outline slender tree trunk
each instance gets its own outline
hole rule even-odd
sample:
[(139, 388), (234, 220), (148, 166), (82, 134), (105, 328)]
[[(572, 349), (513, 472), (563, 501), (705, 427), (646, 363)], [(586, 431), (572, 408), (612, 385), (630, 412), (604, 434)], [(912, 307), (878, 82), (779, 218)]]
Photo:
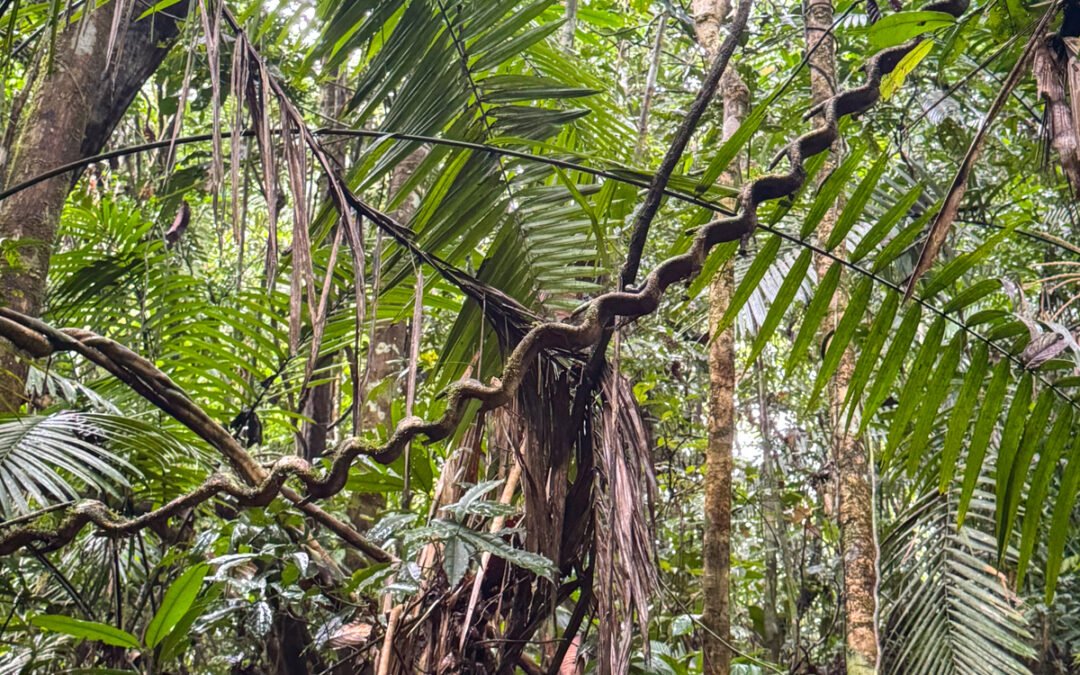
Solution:
[(657, 31), (651, 56), (642, 105), (638, 123), (638, 140), (635, 151), (635, 159), (641, 160), (648, 146), (648, 126), (651, 107), (655, 94), (667, 20), (667, 12), (663, 11), (659, 17)]
[[(35, 84), (15, 133), (6, 185), (12, 186), (51, 169), (100, 152), (138, 91), (163, 60), (178, 34), (177, 18), (186, 15), (188, 2), (184, 0), (163, 12), (121, 28), (110, 63), (105, 62), (114, 13), (122, 4), (111, 2), (93, 10), (84, 22), (68, 25), (56, 39), (51, 71), (43, 73)], [(0, 203), (0, 240), (14, 247), (15, 265), (0, 254), (0, 304), (36, 317), (42, 311), (50, 256), (63, 205), (76, 176), (58, 176), (21, 192)], [(0, 413), (16, 411), (22, 403), (26, 368), (7, 344), (0, 344)]]
[[(304, 410), (304, 415), (312, 420), (302, 425), (303, 453), (309, 461), (326, 454), (331, 428), (338, 409), (338, 383), (334, 378), (311, 388)], [(341, 84), (341, 79), (336, 70), (329, 74), (329, 78), (322, 88), (321, 107), (323, 115), (335, 120), (345, 104), (345, 89)], [(315, 362), (316, 380), (325, 377), (319, 372), (331, 368), (338, 356), (328, 355), (320, 358)], [(335, 162), (341, 166), (345, 166), (345, 153), (341, 145), (328, 147), (328, 153)], [(328, 181), (323, 179), (324, 191)]]
[[(855, 351), (849, 347), (844, 353), (829, 390), (829, 416), (831, 427), (832, 453), (837, 475), (837, 511), (841, 536), (841, 550), (844, 584), (846, 671), (852, 675), (876, 672), (879, 652), (876, 627), (877, 593), (877, 569), (871, 467), (865, 448), (845, 427), (841, 412), (855, 364)], [(814, 50), (809, 60), (813, 101), (817, 103), (830, 98), (836, 91), (835, 42), (830, 30), (833, 19), (832, 0), (808, 0), (805, 21), (808, 50)], [(842, 283), (833, 299), (830, 314), (822, 330), (831, 332), (846, 308), (847, 296)], [(826, 238), (837, 220), (837, 206), (824, 217), (818, 237)], [(820, 255), (814, 263), (820, 279), (832, 262)]]
[(566, 0), (566, 7), (565, 12), (566, 22), (563, 27), (563, 31), (561, 39), (563, 48), (568, 51), (572, 50), (574, 45), (577, 23), (578, 6), (579, 0)]
[[(708, 629), (704, 636), (704, 672), (708, 675), (726, 675), (731, 670), (730, 599), (730, 572), (733, 447), (735, 423), (735, 336), (733, 327), (712, 338), (709, 349), (709, 424), (706, 457), (704, 557), (703, 584), (704, 601), (702, 623)], [(712, 56), (721, 43), (721, 28), (730, 10), (729, 0), (695, 0), (693, 7), (698, 40)], [(722, 137), (726, 139), (733, 135), (747, 114), (750, 93), (733, 68), (729, 68), (721, 83), (723, 102), (723, 122)], [(716, 327), (728, 307), (735, 288), (734, 265), (729, 260), (717, 274), (710, 287), (709, 309), (710, 333), (715, 333)], [(729, 184), (739, 180), (735, 172), (728, 172), (722, 180)]]
[[(787, 550), (787, 537), (779, 486), (778, 467), (775, 461), (771, 441), (771, 427), (768, 412), (768, 388), (763, 363), (759, 360), (755, 365), (758, 383), (759, 428), (762, 438), (762, 480), (761, 501), (765, 558), (765, 595), (764, 614), (765, 642), (772, 661), (779, 664), (785, 636), (784, 629), (780, 624), (777, 608), (780, 601), (778, 552), (783, 550), (782, 560), (786, 571), (785, 578), (790, 583), (792, 568), (788, 566), (790, 560)], [(794, 616), (794, 601), (792, 604), (790, 616)]]
[[(381, 425), (391, 425), (391, 405), (400, 392), (391, 386), (379, 386), (402, 366), (407, 352), (408, 324), (404, 321), (377, 323), (374, 331), (366, 379), (368, 384), (359, 414), (361, 430), (370, 430)], [(348, 509), (350, 520), (361, 531), (369, 529), (375, 517), (385, 506), (385, 496), (377, 493), (357, 493), (352, 496)], [(419, 149), (404, 160), (392, 171), (390, 181), (390, 194), (395, 196), (426, 156), (426, 150)], [(398, 222), (407, 223), (414, 213), (418, 204), (411, 196), (392, 215)], [(354, 567), (367, 564), (358, 556), (348, 561)]]

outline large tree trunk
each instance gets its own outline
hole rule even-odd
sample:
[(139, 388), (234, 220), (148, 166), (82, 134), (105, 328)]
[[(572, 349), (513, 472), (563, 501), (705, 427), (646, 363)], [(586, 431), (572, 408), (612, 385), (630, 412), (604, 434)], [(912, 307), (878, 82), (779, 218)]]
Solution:
[[(730, 576), (733, 446), (735, 423), (735, 335), (733, 326), (712, 339), (709, 348), (709, 424), (706, 454), (704, 556), (703, 585), (704, 600), (702, 622), (707, 629), (704, 636), (703, 671), (707, 675), (725, 675), (730, 672), (732, 655), (730, 628)], [(721, 28), (730, 10), (730, 0), (695, 0), (693, 7), (698, 39), (712, 57), (721, 44)], [(747, 113), (750, 93), (733, 68), (728, 68), (721, 83), (723, 102), (723, 121), (722, 138), (726, 140), (735, 133)], [(734, 265), (729, 260), (713, 279), (710, 289), (710, 333), (714, 334), (717, 326), (728, 307), (735, 288)], [(738, 180), (737, 172), (729, 171), (721, 179), (730, 185)]]
[[(844, 584), (846, 671), (851, 675), (876, 672), (879, 651), (876, 628), (877, 582), (871, 467), (865, 448), (846, 428), (841, 415), (844, 401), (855, 365), (855, 352), (849, 347), (844, 353), (829, 389), (829, 414), (832, 436), (832, 452), (837, 474), (837, 511), (841, 536), (841, 550)], [(808, 0), (805, 23), (808, 50), (813, 52), (809, 59), (813, 100), (816, 104), (829, 98), (836, 93), (835, 42), (830, 31), (833, 20), (832, 0)], [(847, 296), (842, 283), (833, 299), (830, 314), (823, 327), (823, 335), (832, 332), (846, 308)], [(827, 237), (836, 221), (839, 205), (823, 219), (818, 235), (823, 239)], [(814, 263), (820, 280), (833, 262), (819, 255)]]
[[(120, 28), (110, 64), (105, 64), (114, 12), (122, 5), (112, 1), (94, 10), (83, 23), (68, 25), (56, 39), (52, 69), (37, 80), (16, 132), (5, 185), (12, 186), (48, 170), (100, 152), (140, 88), (161, 63), (178, 34), (178, 18), (187, 14), (188, 1), (184, 0), (166, 11)], [(13, 266), (0, 255), (0, 304), (36, 317), (42, 311), (50, 256), (63, 205), (73, 183), (72, 175), (57, 176), (0, 202), (0, 239), (16, 246), (17, 260)], [(0, 412), (15, 412), (22, 404), (26, 369), (7, 344), (0, 344)]]

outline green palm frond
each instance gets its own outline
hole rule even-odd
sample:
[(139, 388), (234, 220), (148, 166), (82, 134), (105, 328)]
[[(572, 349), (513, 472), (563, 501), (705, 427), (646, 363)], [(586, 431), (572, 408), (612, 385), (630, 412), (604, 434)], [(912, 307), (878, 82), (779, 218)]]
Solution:
[(957, 493), (955, 486), (942, 494), (934, 487), (895, 518), (896, 525), (883, 536), (881, 547), (882, 606), (883, 672), (888, 674), (925, 673), (977, 675), (1028, 674), (1025, 661), (1035, 656), (1022, 601), (1010, 588), (1010, 581), (996, 565), (998, 545), (994, 537), (994, 500), (991, 481), (983, 481), (976, 491), (965, 525), (956, 527)]
[(146, 450), (150, 441), (145, 435), (152, 428), (121, 417), (91, 413), (62, 412), (50, 415), (0, 419), (0, 507), (5, 517), (17, 516), (48, 505), (77, 498), (80, 491), (88, 488), (116, 495), (119, 489), (130, 486), (129, 478), (138, 475), (135, 466), (113, 450)]

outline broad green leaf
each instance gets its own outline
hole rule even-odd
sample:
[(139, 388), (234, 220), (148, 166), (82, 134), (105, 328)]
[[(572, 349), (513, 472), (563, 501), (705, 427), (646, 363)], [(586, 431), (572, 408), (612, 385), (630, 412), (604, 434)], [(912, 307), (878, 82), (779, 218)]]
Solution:
[(907, 449), (908, 455), (907, 473), (911, 477), (915, 476), (921, 460), (926, 459), (923, 454), (938, 415), (938, 411), (948, 393), (965, 344), (965, 332), (959, 329), (954, 335), (934, 370), (926, 389)]
[(866, 205), (880, 181), (882, 175), (887, 167), (891, 155), (887, 152), (881, 152), (877, 160), (860, 182), (858, 186), (848, 199), (831, 231), (825, 244), (827, 250), (832, 251), (843, 242), (854, 225), (863, 214)]
[(61, 615), (38, 615), (29, 620), (32, 624), (46, 630), (62, 633), (78, 638), (94, 640), (108, 645), (136, 649), (141, 646), (137, 638), (128, 632), (107, 624), (77, 619)]
[(443, 568), (448, 580), (452, 587), (456, 587), (468, 571), (471, 561), (472, 552), (470, 548), (460, 536), (452, 535), (443, 540)]
[(511, 546), (503, 537), (503, 532), (491, 533), (479, 532), (452, 521), (441, 519), (432, 520), (429, 528), (433, 534), (443, 540), (453, 537), (458, 537), (465, 543), (476, 549), (489, 552), (509, 562), (550, 579), (557, 571), (553, 563), (544, 556)]
[(790, 375), (794, 368), (805, 356), (808, 349), (816, 334), (821, 323), (828, 311), (840, 279), (842, 266), (839, 262), (834, 262), (818, 285), (817, 291), (807, 307), (803, 321), (795, 340), (785, 367), (786, 374)]
[(906, 78), (921, 62), (927, 56), (934, 46), (933, 41), (924, 41), (918, 45), (904, 56), (894, 70), (883, 78), (880, 87), (881, 96), (885, 100), (890, 99), (902, 86)]
[(917, 202), (923, 191), (923, 185), (916, 185), (895, 203), (862, 238), (855, 247), (850, 257), (851, 262), (856, 263), (862, 259), (868, 254), (894, 229), (896, 225), (911, 209)]
[[(791, 210), (795, 205), (799, 203), (802, 197), (811, 187), (817, 185), (816, 178), (828, 159), (830, 153), (820, 153), (806, 161), (804, 165), (806, 174), (802, 184), (794, 194), (786, 198), (770, 203), (772, 210), (768, 215), (767, 222), (772, 226), (776, 226)], [(841, 121), (842, 128), (847, 119), (846, 118)], [(761, 213), (765, 213), (764, 205)]]
[(1035, 546), (1039, 525), (1053, 474), (1059, 460), (1061, 452), (1069, 438), (1073, 419), (1073, 409), (1071, 404), (1064, 404), (1039, 454), (1039, 460), (1032, 478), (1021, 529), (1021, 542), (1017, 566), (1017, 587), (1022, 587), (1022, 583)]
[[(476, 36), (477, 40), (469, 45), (473, 53), (479, 53), (505, 40), (527, 24), (538, 17), (553, 4), (554, 0), (543, 0), (521, 7), (519, 2), (512, 0), (502, 0), (502, 2), (491, 2), (486, 10), (481, 12), (476, 18), (463, 28), (459, 38), (467, 40)], [(508, 12), (513, 12), (509, 17), (503, 18)]]
[(146, 629), (145, 640), (147, 646), (152, 648), (165, 638), (192, 606), (202, 586), (203, 581), (209, 570), (209, 565), (200, 563), (187, 570), (176, 579), (166, 592), (157, 612), (151, 620)]
[(1000, 413), (1006, 390), (1010, 368), (1008, 359), (1002, 359), (995, 368), (991, 381), (986, 390), (979, 415), (976, 421), (969, 446), (961, 493), (958, 503), (957, 527), (963, 525), (967, 510), (979, 477), (993, 431)]
[(1076, 435), (1070, 450), (1068, 462), (1062, 476), (1061, 484), (1054, 507), (1050, 529), (1047, 538), (1047, 552), (1045, 602), (1049, 605), (1053, 599), (1063, 560), (1065, 547), (1069, 540), (1069, 531), (1071, 527), (1071, 519), (1080, 485), (1080, 435)]
[(195, 622), (217, 602), (225, 588), (225, 584), (220, 582), (210, 585), (205, 593), (201, 595), (159, 645), (159, 658), (161, 663), (166, 663), (186, 652), (192, 640), (191, 629)]
[[(894, 381), (910, 351), (917, 332), (921, 315), (921, 305), (913, 302), (906, 312), (900, 326), (897, 330), (886, 354), (878, 369), (878, 373), (867, 396), (859, 429), (860, 436), (864, 433), (871, 419), (888, 396)], [(852, 407), (859, 401), (853, 398)], [(868, 368), (874, 364), (868, 363)]]
[(748, 363), (753, 363), (763, 351), (769, 340), (775, 332), (785, 314), (793, 302), (804, 279), (812, 259), (812, 250), (808, 248), (803, 250), (792, 265), (781, 286), (770, 306), (769, 310), (758, 331), (754, 341)]
[(1027, 339), (1030, 335), (1029, 328), (1025, 322), (1017, 320), (1003, 323), (993, 327), (984, 333), (984, 337), (991, 341), (996, 341), (1015, 336), (1022, 335)]
[(543, 40), (556, 31), (565, 23), (565, 19), (540, 25), (495, 46), (485, 52), (478, 52), (477, 57), (469, 66), (470, 72), (478, 72), (497, 66), (513, 55), (523, 53), (535, 44)]
[(811, 234), (815, 232), (829, 210), (835, 203), (841, 191), (846, 185), (857, 167), (861, 164), (866, 152), (866, 145), (860, 145), (851, 152), (841, 165), (837, 168), (826, 178), (816, 196), (808, 212), (800, 231), (800, 239), (806, 240)]
[(735, 255), (738, 250), (739, 241), (723, 242), (711, 250), (700, 272), (690, 285), (687, 291), (688, 301), (697, 298), (710, 284), (723, 265)]
[(908, 424), (913, 418), (923, 399), (923, 391), (937, 357), (940, 352), (945, 326), (945, 317), (938, 316), (923, 338), (910, 372), (899, 396), (899, 402), (890, 424), (889, 432), (883, 454), (883, 462), (887, 464), (907, 431)]
[(1025, 428), (1020, 441), (1015, 447), (1004, 448), (999, 453), (996, 477), (997, 524), (1000, 557), (1003, 564), (1006, 550), (1013, 528), (1020, 501), (1020, 494), (1030, 469), (1030, 465), (1039, 444), (1047, 434), (1047, 425), (1057, 395), (1048, 388), (1040, 392), (1033, 410), (1026, 421)]
[(966, 436), (985, 376), (988, 363), (988, 346), (982, 341), (975, 343), (969, 366), (955, 404), (951, 412), (941, 454), (941, 473), (938, 491), (943, 495), (952, 482), (963, 441)]
[(845, 432), (850, 426), (851, 421), (861, 399), (862, 394), (872, 374), (876, 369), (879, 356), (887, 338), (890, 333), (899, 303), (899, 294), (887, 289), (883, 304), (877, 313), (862, 346), (845, 396), (844, 405), (848, 410)]
[(925, 33), (954, 24), (957, 20), (952, 15), (944, 12), (926, 11), (909, 11), (885, 16), (871, 26), (868, 32), (870, 47), (875, 51), (900, 44)]
[(847, 349), (868, 307), (873, 287), (873, 280), (869, 277), (862, 277), (857, 283), (851, 296), (848, 300), (844, 314), (832, 336), (828, 339), (828, 346), (820, 369), (816, 378), (809, 405), (814, 406), (818, 397), (839, 366), (844, 353)]
[(755, 257), (749, 269), (734, 293), (729, 305), (714, 331), (715, 336), (720, 334), (732, 324), (742, 308), (757, 289), (764, 275), (774, 262), (779, 251), (781, 240), (778, 235), (773, 235), (762, 247)]
[(561, 82), (549, 78), (521, 75), (496, 75), (485, 78), (477, 83), (486, 103), (498, 103), (555, 99), (559, 100), (589, 96), (600, 93), (596, 90), (587, 88), (567, 86)]

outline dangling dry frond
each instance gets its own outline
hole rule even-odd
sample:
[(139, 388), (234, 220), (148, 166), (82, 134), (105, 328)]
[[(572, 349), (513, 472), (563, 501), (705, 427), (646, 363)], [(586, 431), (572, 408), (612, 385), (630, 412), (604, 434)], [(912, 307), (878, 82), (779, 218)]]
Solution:
[(232, 130), (230, 138), (230, 169), (231, 211), (234, 241), (238, 248), (239, 254), (238, 267), (242, 270), (243, 264), (246, 225), (241, 217), (239, 188), (240, 184), (240, 169), (244, 159), (242, 149), (244, 124), (245, 92), (249, 77), (248, 58), (245, 50), (234, 48), (230, 74), (230, 91), (234, 104), (233, 114), (231, 122)]
[[(1045, 107), (1043, 129), (1047, 144), (1057, 152), (1062, 168), (1074, 192), (1080, 192), (1080, 150), (1078, 146), (1073, 114), (1066, 100), (1065, 82), (1063, 77), (1066, 63), (1062, 55), (1054, 49), (1052, 40), (1041, 40), (1034, 53), (1033, 70), (1039, 96), (1043, 101)], [(1074, 108), (1078, 96), (1073, 95)]]
[[(307, 206), (307, 168), (306, 153), (299, 137), (299, 131), (292, 119), (282, 119), (282, 130), (283, 154), (288, 176), (293, 208), (292, 258), (293, 272), (290, 276), (291, 289), (290, 296), (290, 318), (289, 323), (290, 349), (294, 351), (299, 347), (303, 304), (306, 298), (313, 332), (317, 333), (321, 341), (322, 327), (318, 325), (314, 292), (314, 276), (309, 235), (309, 220)], [(305, 371), (304, 386), (310, 378), (315, 358), (309, 358)]]
[[(270, 286), (277, 273), (278, 257), (278, 235), (277, 220), (279, 207), (278, 202), (277, 170), (267, 94), (269, 90), (269, 77), (265, 70), (257, 67), (252, 71), (247, 84), (247, 102), (251, 115), (254, 134), (259, 151), (262, 169), (262, 189), (267, 206), (268, 232), (265, 271), (266, 283)], [(235, 48), (239, 50), (241, 45), (237, 44)]]
[(1071, 113), (1074, 130), (1080, 118), (1080, 38), (1074, 37), (1063, 37), (1062, 40), (1066, 51), (1065, 80), (1067, 82), (1071, 106)]
[(597, 458), (598, 484), (594, 492), (596, 575), (600, 649), (600, 672), (628, 673), (635, 617), (648, 654), (649, 602), (658, 583), (653, 550), (653, 505), (655, 496), (655, 478), (652, 472), (651, 445), (641, 413), (633, 396), (631, 383), (619, 374), (609, 372), (603, 381), (604, 403), (600, 418)]
[(206, 48), (208, 67), (211, 85), (212, 137), (213, 156), (211, 166), (210, 192), (216, 196), (223, 183), (224, 173), (221, 128), (221, 99), (220, 66), (222, 0), (211, 0), (212, 5), (208, 6), (206, 0), (199, 0), (199, 13), (204, 34), (204, 41)]
[[(528, 429), (524, 453), (518, 459), (524, 469), (523, 491), (525, 499), (525, 531), (529, 533), (527, 545), (530, 550), (558, 563), (562, 558), (561, 541), (565, 512), (572, 433), (566, 422), (570, 414), (572, 398), (568, 376), (546, 360), (540, 360), (536, 369), (531, 370), (518, 394), (518, 410)], [(584, 514), (573, 514), (576, 519)]]

